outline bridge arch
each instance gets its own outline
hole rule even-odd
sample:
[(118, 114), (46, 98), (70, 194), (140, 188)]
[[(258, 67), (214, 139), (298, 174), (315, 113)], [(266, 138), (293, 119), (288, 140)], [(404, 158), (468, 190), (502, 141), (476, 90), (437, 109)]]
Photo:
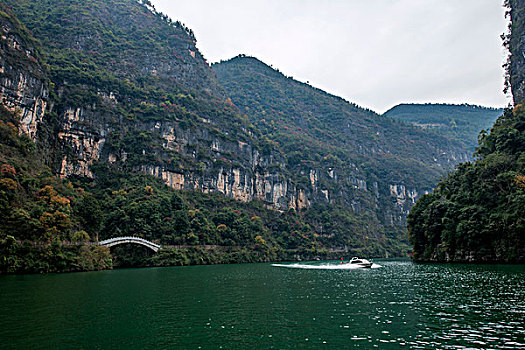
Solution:
[(146, 247), (156, 252), (162, 247), (157, 244), (142, 238), (136, 237), (126, 236), (124, 237), (116, 237), (108, 239), (101, 241), (99, 241), (99, 245), (110, 247), (121, 244), (138, 244)]

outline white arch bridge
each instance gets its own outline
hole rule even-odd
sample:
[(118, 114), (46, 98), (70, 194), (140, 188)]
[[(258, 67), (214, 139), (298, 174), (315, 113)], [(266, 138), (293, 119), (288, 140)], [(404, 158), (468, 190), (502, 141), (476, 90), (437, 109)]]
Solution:
[(136, 237), (127, 236), (123, 237), (117, 237), (104, 240), (97, 244), (105, 246), (110, 247), (121, 244), (129, 244), (129, 243), (141, 245), (151, 249), (156, 252), (163, 247), (157, 244), (142, 238)]

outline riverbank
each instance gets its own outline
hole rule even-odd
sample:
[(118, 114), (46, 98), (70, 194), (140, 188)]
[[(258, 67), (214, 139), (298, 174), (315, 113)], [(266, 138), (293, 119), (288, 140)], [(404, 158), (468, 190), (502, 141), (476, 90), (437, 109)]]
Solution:
[(204, 245), (191, 245), (168, 246), (162, 248), (156, 253), (149, 249), (133, 245), (122, 245), (110, 249), (104, 246), (100, 246), (93, 242), (59, 242), (51, 243), (19, 241), (9, 237), (0, 241), (0, 274), (13, 274), (56, 273), (90, 271), (102, 270), (125, 267), (153, 267), (224, 264), (239, 263), (281, 262), (286, 261), (327, 260), (353, 256), (379, 257), (377, 253), (365, 248), (349, 250), (337, 249), (292, 249), (286, 250), (279, 247), (270, 247), (266, 245), (236, 246)]

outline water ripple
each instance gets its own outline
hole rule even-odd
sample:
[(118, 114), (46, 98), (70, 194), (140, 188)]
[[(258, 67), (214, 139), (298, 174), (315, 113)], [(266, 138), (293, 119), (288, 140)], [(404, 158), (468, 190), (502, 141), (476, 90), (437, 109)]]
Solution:
[(354, 347), (388, 349), (525, 349), (525, 266), (432, 265), (414, 264), (408, 261), (380, 260), (377, 269), (350, 268), (332, 263), (281, 264), (278, 269), (268, 264), (258, 264), (131, 270), (62, 275), (0, 277), (0, 343), (3, 349), (67, 349), (71, 348), (138, 349), (174, 348), (187, 349), (325, 349)]

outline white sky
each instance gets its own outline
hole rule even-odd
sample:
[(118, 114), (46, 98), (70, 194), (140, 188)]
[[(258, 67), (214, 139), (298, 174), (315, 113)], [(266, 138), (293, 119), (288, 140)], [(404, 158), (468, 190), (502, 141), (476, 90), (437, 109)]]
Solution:
[(510, 97), (502, 94), (505, 54), (500, 36), (506, 29), (507, 25), (501, 0), (256, 0), (151, 0), (157, 10), (167, 14), (174, 20), (180, 20), (195, 32), (199, 49), (210, 63), (228, 59), (242, 53), (255, 57), (288, 75), (380, 113), (399, 103), (417, 103), (436, 102), (477, 104), (486, 106), (503, 107), (510, 103)]

